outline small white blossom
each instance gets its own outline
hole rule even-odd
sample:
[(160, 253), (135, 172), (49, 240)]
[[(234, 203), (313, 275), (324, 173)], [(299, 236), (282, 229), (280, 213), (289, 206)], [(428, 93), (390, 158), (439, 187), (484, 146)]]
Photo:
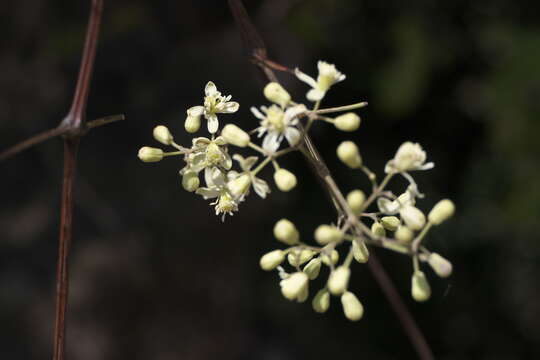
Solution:
[(251, 110), (255, 117), (261, 120), (260, 126), (257, 130), (260, 137), (266, 133), (262, 146), (267, 152), (274, 153), (278, 149), (284, 136), (291, 146), (295, 146), (300, 139), (301, 133), (296, 126), (298, 123), (298, 116), (302, 113), (306, 111), (306, 107), (302, 104), (287, 108), (284, 112), (278, 105), (271, 105), (270, 107), (262, 106), (260, 111), (256, 108), (252, 106)]
[(318, 70), (319, 72), (317, 80), (302, 72), (298, 69), (295, 69), (295, 73), (298, 78), (312, 87), (313, 88), (307, 92), (307, 99), (313, 102), (322, 100), (329, 89), (335, 83), (345, 80), (346, 76), (336, 69), (335, 65), (322, 61), (318, 61)]
[(222, 214), (222, 221), (224, 220), (226, 213), (232, 216), (234, 211), (238, 211), (238, 203), (242, 201), (242, 199), (236, 199), (230, 194), (226, 185), (227, 180), (232, 180), (228, 173), (227, 176), (217, 167), (212, 168), (206, 168), (204, 176), (206, 185), (206, 187), (199, 187), (196, 191), (196, 193), (202, 196), (205, 200), (210, 199), (217, 199), (209, 205), (215, 205), (216, 215)]
[(420, 170), (427, 170), (433, 168), (434, 164), (433, 162), (425, 163), (426, 159), (426, 153), (418, 143), (406, 142), (400, 146), (392, 160), (388, 161), (385, 168), (385, 173), (393, 173)]
[(237, 102), (229, 101), (231, 99), (231, 95), (226, 96), (222, 96), (213, 82), (209, 81), (205, 87), (205, 91), (204, 106), (195, 106), (188, 109), (188, 116), (195, 118), (199, 117), (203, 115), (207, 120), (207, 125), (208, 131), (212, 134), (216, 133), (219, 127), (219, 123), (217, 115), (219, 113), (233, 113), (239, 110), (239, 105)]
[[(248, 187), (243, 194), (233, 194), (236, 195), (243, 196), (247, 195), (247, 190), (250, 184), (252, 185), (254, 190), (261, 198), (265, 198), (268, 193), (270, 193), (270, 188), (268, 184), (263, 180), (257, 177), (251, 170), (253, 166), (257, 161), (258, 158), (256, 156), (252, 156), (245, 158), (238, 154), (233, 155), (233, 159), (237, 161), (242, 169), (242, 173), (235, 176), (238, 178), (242, 177), (247, 176), (249, 181), (247, 185)], [(230, 173), (235, 174), (232, 170)]]
[(181, 171), (180, 174), (182, 175), (187, 171), (193, 171), (197, 173), (206, 168), (211, 167), (220, 167), (228, 171), (232, 166), (232, 160), (227, 151), (225, 146), (226, 142), (221, 136), (211, 140), (204, 137), (200, 137), (193, 139), (193, 145), (190, 152), (186, 155), (185, 160), (187, 164)]

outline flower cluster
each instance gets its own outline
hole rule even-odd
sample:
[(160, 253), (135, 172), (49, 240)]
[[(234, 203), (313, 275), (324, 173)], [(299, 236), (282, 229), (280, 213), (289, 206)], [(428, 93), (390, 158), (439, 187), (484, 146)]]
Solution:
[[(328, 277), (323, 288), (316, 293), (311, 302), (315, 312), (324, 313), (329, 308), (331, 295), (339, 296), (344, 314), (349, 320), (356, 321), (362, 317), (364, 309), (356, 295), (348, 289), (352, 262), (365, 263), (369, 258), (368, 246), (379, 246), (411, 257), (413, 266), (411, 294), (416, 301), (426, 301), (431, 295), (430, 285), (419, 264), (427, 263), (439, 277), (448, 277), (452, 271), (452, 264), (440, 255), (428, 250), (422, 242), (431, 228), (442, 223), (454, 213), (454, 204), (449, 200), (442, 200), (426, 215), (416, 206), (416, 202), (424, 197), (410, 172), (434, 168), (419, 143), (406, 142), (400, 146), (394, 157), (386, 163), (384, 179), (379, 183), (375, 174), (365, 165), (357, 145), (351, 141), (344, 141), (336, 149), (337, 157), (351, 169), (363, 172), (372, 183), (371, 193), (367, 196), (361, 189), (354, 189), (345, 197), (333, 182), (328, 184), (340, 215), (335, 223), (319, 225), (312, 234), (316, 245), (301, 241), (299, 231), (291, 221), (282, 218), (274, 225), (274, 237), (289, 247), (268, 252), (259, 260), (262, 270), (278, 270), (281, 292), (289, 300), (303, 302), (308, 299), (310, 281), (318, 278), (324, 266), (328, 268)], [(295, 76), (312, 87), (306, 94), (307, 99), (315, 103), (311, 108), (293, 100), (291, 96), (279, 83), (271, 82), (265, 86), (263, 93), (269, 104), (251, 108), (252, 115), (258, 120), (258, 126), (247, 131), (230, 122), (220, 130), (218, 115), (235, 113), (239, 108), (239, 103), (231, 101), (231, 96), (222, 96), (213, 82), (208, 82), (205, 88), (204, 105), (189, 108), (184, 124), (185, 130), (190, 133), (199, 132), (203, 116), (207, 121), (208, 137), (195, 137), (190, 147), (179, 146), (166, 126), (160, 125), (154, 128), (153, 135), (158, 142), (173, 147), (174, 151), (166, 152), (159, 148), (144, 147), (139, 150), (139, 158), (145, 162), (156, 162), (170, 156), (182, 156), (186, 165), (179, 171), (184, 189), (212, 202), (217, 216), (233, 215), (252, 190), (264, 200), (271, 191), (267, 181), (260, 177), (262, 171), (269, 163), (274, 167), (273, 180), (280, 191), (291, 191), (297, 184), (297, 177), (290, 171), (279, 166), (278, 159), (294, 150), (308, 150), (303, 139), (316, 121), (331, 123), (340, 131), (352, 132), (360, 128), (361, 118), (353, 110), (367, 106), (365, 102), (330, 108), (319, 109), (321, 102), (332, 86), (345, 79), (345, 75), (338, 71), (334, 65), (319, 60), (317, 79), (295, 69)], [(395, 195), (386, 188), (389, 182), (398, 176), (403, 177), (407, 185), (400, 195)], [(259, 156), (248, 156), (237, 153), (231, 154), (235, 149), (255, 151)], [(344, 113), (333, 118), (326, 115), (336, 112)], [(347, 255), (339, 256), (344, 248)], [(237, 162), (237, 170), (232, 169)]]

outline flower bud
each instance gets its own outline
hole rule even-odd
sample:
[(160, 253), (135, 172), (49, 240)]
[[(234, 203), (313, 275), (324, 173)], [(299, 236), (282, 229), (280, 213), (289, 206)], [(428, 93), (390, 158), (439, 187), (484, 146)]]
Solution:
[(429, 299), (431, 295), (431, 289), (429, 284), (426, 278), (424, 273), (419, 270), (415, 271), (412, 277), (412, 287), (411, 291), (413, 299), (419, 302), (425, 301)]
[(238, 197), (245, 194), (248, 190), (251, 184), (251, 179), (249, 175), (247, 174), (243, 174), (238, 177), (237, 178), (232, 180), (227, 183), (227, 186), (230, 192), (233, 197)]
[(386, 236), (386, 232), (384, 227), (378, 222), (374, 222), (371, 227), (371, 232), (373, 233), (375, 237), (384, 237)]
[(414, 233), (407, 227), (403, 225), (399, 226), (395, 233), (395, 238), (399, 243), (404, 244), (409, 244), (412, 240), (414, 236)]
[(260, 260), (260, 266), (263, 270), (268, 271), (275, 269), (276, 267), (282, 263), (285, 257), (285, 255), (284, 251), (280, 250), (276, 250), (269, 252), (262, 256)]
[(318, 258), (314, 258), (316, 259), (313, 259), (304, 267), (303, 272), (305, 272), (308, 276), (310, 280), (313, 280), (317, 278), (319, 274), (321, 267), (321, 260)]
[(307, 285), (306, 287), (304, 287), (297, 297), (297, 299), (296, 297), (297, 302), (301, 303), (306, 301), (309, 295), (309, 290)]
[(340, 266), (331, 273), (329, 277), (327, 285), (330, 292), (334, 295), (340, 295), (346, 291), (348, 284), (350, 276), (350, 269), (344, 266)]
[(443, 257), (436, 253), (431, 253), (429, 256), (427, 261), (436, 274), (440, 277), (445, 278), (452, 274), (453, 267), (450, 261), (449, 261)]
[(301, 250), (299, 249), (295, 249), (288, 254), (287, 259), (290, 265), (295, 267), (305, 263), (311, 259), (314, 255), (315, 254), (312, 250), (306, 249)]
[(182, 177), (182, 185), (185, 190), (189, 192), (191, 192), (195, 191), (199, 188), (200, 182), (199, 178), (197, 173), (193, 171), (187, 171)]
[(350, 112), (339, 116), (334, 119), (334, 124), (336, 128), (342, 131), (352, 132), (358, 129), (360, 125), (361, 120), (359, 116), (354, 113)]
[(274, 225), (273, 232), (276, 239), (288, 245), (293, 245), (297, 243), (299, 239), (299, 233), (294, 224), (290, 221), (286, 219), (281, 219)]
[(317, 227), (314, 234), (315, 239), (319, 244), (324, 245), (333, 242), (341, 241), (343, 237), (343, 232), (334, 226), (324, 224)]
[(163, 150), (158, 148), (148, 147), (143, 147), (139, 149), (138, 155), (139, 159), (144, 162), (157, 162), (162, 160), (164, 155)]
[(291, 97), (289, 94), (279, 83), (275, 82), (269, 82), (265, 87), (263, 91), (264, 95), (268, 100), (277, 104), (284, 108), (290, 101)]
[(201, 123), (201, 116), (192, 116), (188, 114), (188, 115), (185, 120), (184, 126), (186, 131), (190, 133), (194, 133), (198, 131), (200, 129)]
[(381, 224), (386, 230), (391, 231), (396, 231), (399, 225), (400, 225), (400, 221), (397, 217), (393, 216), (386, 216), (382, 218), (381, 219)]
[(428, 220), (434, 225), (438, 225), (443, 222), (449, 218), (454, 214), (455, 210), (455, 206), (451, 200), (447, 199), (443, 199), (436, 204), (430, 212), (428, 216)]
[(287, 278), (280, 282), (281, 290), (283, 296), (289, 300), (293, 300), (297, 299), (300, 295), (304, 295), (305, 290), (307, 289), (309, 280), (307, 275), (302, 272), (297, 272), (292, 274)]
[(344, 163), (351, 168), (355, 169), (356, 168), (360, 168), (362, 164), (362, 159), (357, 146), (351, 141), (344, 141), (338, 146), (337, 151), (338, 158)]
[(353, 255), (356, 261), (360, 263), (365, 263), (368, 261), (369, 257), (369, 252), (364, 242), (359, 240), (354, 240), (352, 245), (353, 247)]
[(156, 126), (153, 130), (153, 135), (156, 140), (165, 145), (170, 145), (173, 141), (173, 137), (168, 128), (162, 125), (158, 125), (160, 126)]
[(319, 313), (323, 313), (325, 312), (329, 309), (330, 303), (330, 296), (329, 292), (325, 289), (321, 289), (315, 296), (312, 301), (312, 306), (315, 312)]
[(331, 255), (324, 254), (326, 253), (321, 254), (321, 259), (324, 264), (328, 266), (334, 265), (338, 262), (339, 258), (339, 254), (337, 250), (334, 249), (330, 254)]
[(295, 175), (291, 172), (285, 169), (281, 168), (274, 173), (274, 180), (277, 186), (280, 190), (285, 192), (289, 191), (295, 187), (297, 183), (297, 179)]
[(363, 210), (363, 206), (365, 199), (365, 195), (363, 191), (359, 190), (352, 190), (347, 196), (347, 202), (349, 206), (355, 215), (360, 216)]
[(422, 211), (415, 207), (411, 205), (407, 205), (401, 208), (400, 214), (402, 219), (409, 228), (416, 231), (421, 229), (425, 224), (426, 220), (425, 216)]
[(240, 147), (246, 147), (250, 141), (250, 137), (248, 133), (247, 133), (239, 127), (233, 124), (228, 124), (222, 129), (221, 135), (227, 143)]
[(357, 321), (361, 319), (363, 315), (364, 310), (362, 305), (356, 296), (352, 292), (346, 291), (341, 297), (341, 301), (344, 313), (347, 318), (352, 321)]

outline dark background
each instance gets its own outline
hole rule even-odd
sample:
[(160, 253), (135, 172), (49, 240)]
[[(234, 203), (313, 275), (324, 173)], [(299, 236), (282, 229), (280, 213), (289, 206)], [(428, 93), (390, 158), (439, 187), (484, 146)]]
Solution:
[[(280, 294), (277, 276), (258, 269), (260, 255), (279, 246), (272, 238), (272, 225), (283, 216), (293, 220), (307, 239), (318, 224), (335, 220), (332, 208), (300, 155), (295, 153), (282, 162), (299, 177), (299, 186), (287, 195), (276, 190), (264, 202), (253, 195), (239, 213), (222, 224), (205, 201), (182, 190), (177, 172), (184, 165), (173, 159), (155, 164), (143, 164), (135, 156), (140, 145), (157, 146), (150, 133), (157, 123), (169, 126), (179, 143), (189, 145), (190, 137), (182, 130), (186, 107), (201, 103), (203, 86), (210, 79), (242, 105), (237, 115), (220, 117), (248, 128), (257, 126), (248, 106), (264, 103), (257, 74), (244, 56), (241, 40), (225, 1), (106, 1), (88, 112), (88, 119), (124, 112), (128, 120), (92, 131), (82, 142), (76, 188), (75, 229), (70, 263), (71, 279), (67, 356), (71, 359), (156, 359), (416, 359), (399, 323), (366, 266), (354, 266), (351, 287), (367, 308), (362, 322), (347, 322), (335, 297), (327, 315), (315, 314), (310, 305), (287, 302)], [(369, 167), (379, 172), (404, 140), (420, 141), (437, 167), (414, 176), (428, 197), (418, 204), (426, 211), (441, 197), (454, 198), (458, 210), (455, 217), (429, 234), (429, 246), (452, 260), (456, 273), (448, 280), (438, 279), (427, 269), (434, 293), (427, 304), (415, 304), (409, 297), (411, 267), (409, 258), (375, 249), (439, 359), (531, 359), (540, 357), (540, 238), (540, 176), (538, 142), (540, 131), (540, 30), (538, 1), (443, 1), (271, 0), (245, 2), (267, 43), (271, 58), (314, 75), (319, 58), (336, 64), (348, 79), (333, 88), (325, 100), (326, 106), (369, 100), (360, 131), (353, 134), (339, 133), (326, 123), (315, 126), (313, 137), (343, 190), (368, 186), (366, 179), (346, 169), (335, 157), (335, 146), (344, 139), (356, 140)], [(0, 358), (10, 360), (51, 358), (62, 144), (57, 138), (0, 164)], [(56, 126), (68, 109), (77, 75), (90, 1), (7, 0), (0, 8), (0, 144), (3, 149), (37, 132)], [(298, 102), (303, 100), (307, 86), (285, 75), (281, 79)], [(262, 173), (273, 186), (270, 170)], [(396, 192), (405, 184), (395, 181)]]

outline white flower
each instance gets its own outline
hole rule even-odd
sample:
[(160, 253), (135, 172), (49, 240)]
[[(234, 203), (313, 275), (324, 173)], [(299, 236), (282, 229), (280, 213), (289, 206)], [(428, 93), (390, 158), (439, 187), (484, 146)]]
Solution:
[[(233, 157), (239, 164), (243, 172), (235, 177), (235, 180), (231, 180), (228, 184), (229, 189), (232, 194), (237, 197), (241, 197), (247, 195), (250, 183), (252, 185), (254, 190), (261, 198), (265, 198), (270, 191), (269, 185), (263, 180), (255, 176), (251, 169), (258, 159), (256, 156), (253, 156), (245, 158), (238, 154), (235, 154)], [(233, 186), (238, 184), (235, 183), (236, 179), (240, 179), (242, 184), (242, 189), (234, 192)], [(234, 175), (237, 172), (231, 171), (230, 173)], [(247, 177), (247, 181), (243, 180)]]
[(322, 61), (318, 61), (318, 70), (319, 72), (317, 80), (302, 72), (298, 69), (295, 69), (295, 73), (298, 78), (312, 87), (313, 88), (307, 92), (307, 99), (314, 102), (322, 100), (331, 86), (336, 83), (344, 80), (347, 77), (336, 69), (335, 65)]
[(193, 139), (193, 145), (190, 152), (186, 155), (185, 160), (187, 164), (180, 172), (182, 176), (186, 171), (193, 171), (197, 173), (206, 168), (211, 167), (220, 167), (228, 171), (232, 166), (232, 160), (224, 146), (227, 142), (220, 136), (212, 140), (204, 137), (200, 137)]
[(284, 136), (291, 146), (295, 146), (300, 139), (301, 133), (296, 126), (298, 123), (298, 116), (307, 110), (303, 103), (295, 106), (291, 107), (284, 111), (278, 105), (271, 105), (270, 107), (262, 106), (260, 111), (256, 108), (252, 106), (251, 110), (255, 117), (261, 120), (260, 126), (257, 130), (260, 137), (266, 133), (262, 146), (267, 152), (274, 153), (278, 149)]
[(434, 164), (433, 162), (425, 163), (426, 159), (426, 153), (418, 143), (406, 142), (400, 146), (393, 159), (386, 164), (385, 173), (390, 173), (403, 172), (417, 170), (427, 170), (433, 168)]
[(242, 199), (236, 199), (230, 194), (226, 185), (227, 180), (232, 180), (232, 175), (228, 175), (232, 172), (226, 175), (217, 167), (205, 168), (205, 172), (204, 176), (206, 184), (206, 187), (200, 187), (195, 191), (205, 199), (217, 199), (209, 205), (215, 205), (216, 215), (222, 214), (222, 221), (224, 220), (226, 213), (232, 216), (234, 211), (238, 211), (238, 203), (242, 201)]
[(213, 82), (209, 81), (205, 87), (205, 91), (204, 106), (195, 106), (190, 108), (187, 112), (190, 117), (196, 118), (204, 115), (208, 122), (207, 123), (208, 131), (212, 134), (217, 132), (219, 125), (218, 119), (216, 114), (221, 113), (233, 113), (239, 110), (239, 103), (230, 101), (232, 95), (222, 96)]
[(394, 215), (399, 213), (401, 218), (410, 229), (415, 230), (419, 230), (424, 226), (426, 221), (425, 216), (419, 209), (414, 206), (416, 193), (414, 187), (409, 187), (408, 190), (393, 201), (382, 197), (378, 199), (377, 203), (380, 211), (385, 214)]

